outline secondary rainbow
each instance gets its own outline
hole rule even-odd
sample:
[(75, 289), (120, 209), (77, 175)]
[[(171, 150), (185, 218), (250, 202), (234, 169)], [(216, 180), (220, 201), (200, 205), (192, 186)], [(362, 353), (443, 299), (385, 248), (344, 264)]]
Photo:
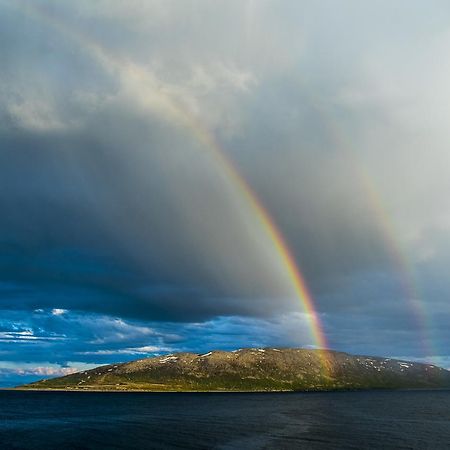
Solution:
[(323, 119), (332, 142), (335, 149), (342, 152), (342, 157), (346, 158), (347, 164), (364, 193), (381, 235), (384, 241), (385, 247), (390, 259), (398, 274), (398, 281), (401, 287), (404, 298), (409, 308), (409, 312), (416, 326), (423, 359), (433, 362), (433, 356), (438, 354), (433, 344), (433, 339), (430, 332), (431, 326), (428, 312), (425, 307), (415, 275), (415, 271), (407, 256), (407, 252), (402, 246), (396, 229), (373, 179), (359, 157), (353, 145), (346, 136), (341, 126), (324, 111), (319, 102), (310, 99), (312, 105)]

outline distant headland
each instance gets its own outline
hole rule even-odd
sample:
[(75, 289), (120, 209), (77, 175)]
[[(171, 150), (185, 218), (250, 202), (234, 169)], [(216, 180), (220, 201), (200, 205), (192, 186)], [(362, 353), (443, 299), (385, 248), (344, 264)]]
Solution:
[(450, 371), (433, 365), (379, 357), (357, 356), (329, 350), (318, 350), (287, 348), (249, 348), (232, 351), (212, 351), (204, 354), (180, 353), (142, 359), (125, 363), (108, 365), (58, 378), (44, 380), (17, 387), (21, 390), (117, 391), (192, 392), (204, 391), (247, 392), (280, 391), (319, 391), (332, 390), (450, 388)]

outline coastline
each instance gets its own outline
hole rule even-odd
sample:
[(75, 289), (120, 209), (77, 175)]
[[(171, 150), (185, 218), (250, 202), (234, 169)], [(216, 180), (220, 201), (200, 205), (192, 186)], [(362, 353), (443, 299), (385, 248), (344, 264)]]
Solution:
[(402, 391), (450, 391), (450, 387), (434, 387), (412, 388), (390, 388), (382, 387), (366, 388), (368, 387), (356, 388), (315, 389), (303, 390), (221, 390), (163, 390), (129, 389), (64, 389), (60, 388), (50, 389), (24, 388), (14, 387), (12, 388), (0, 388), (0, 391), (29, 392), (62, 392), (105, 393), (157, 393), (159, 394), (166, 393), (174, 394), (178, 393), (182, 394), (195, 393), (221, 393), (225, 394), (242, 393), (252, 393), (259, 394), (264, 393), (268, 394), (273, 393), (326, 393), (349, 392), (368, 392), (375, 391), (379, 392)]

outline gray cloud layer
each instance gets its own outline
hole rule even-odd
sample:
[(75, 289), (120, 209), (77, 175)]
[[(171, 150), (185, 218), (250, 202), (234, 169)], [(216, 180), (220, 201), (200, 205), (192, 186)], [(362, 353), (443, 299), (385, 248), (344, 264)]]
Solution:
[[(449, 9), (446, 2), (341, 2), (337, 11), (335, 2), (206, 1), (90, 2), (1, 2), (0, 149), (0, 302), (5, 315), (28, 314), (33, 310), (58, 308), (141, 321), (194, 323), (225, 316), (270, 318), (299, 310), (286, 274), (257, 218), (215, 157), (201, 141), (208, 129), (262, 200), (284, 234), (312, 290), (333, 345), (345, 349), (386, 353), (394, 341), (399, 354), (423, 356), (416, 329), (425, 323), (436, 355), (445, 355), (448, 332), (441, 322), (449, 313), (447, 276), (450, 222), (448, 129)], [(412, 312), (412, 295), (422, 302), (420, 313)], [(364, 346), (354, 343), (354, 334), (363, 335)], [(374, 341), (373, 330), (383, 334)]]

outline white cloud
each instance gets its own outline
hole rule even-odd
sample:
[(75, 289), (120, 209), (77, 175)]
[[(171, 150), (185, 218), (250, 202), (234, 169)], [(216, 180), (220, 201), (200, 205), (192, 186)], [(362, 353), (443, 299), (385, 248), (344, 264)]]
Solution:
[(127, 347), (118, 349), (89, 351), (77, 352), (78, 355), (97, 355), (101, 356), (108, 355), (144, 355), (148, 354), (151, 355), (157, 353), (164, 352), (168, 352), (172, 351), (172, 348), (165, 346), (159, 346), (147, 345), (149, 346), (133, 347)]
[(3, 376), (7, 375), (28, 376), (33, 375), (43, 377), (56, 377), (63, 376), (78, 372), (81, 369), (77, 367), (62, 367), (57, 365), (35, 366), (28, 364), (21, 364), (17, 365), (5, 364), (0, 361), (0, 374)]

